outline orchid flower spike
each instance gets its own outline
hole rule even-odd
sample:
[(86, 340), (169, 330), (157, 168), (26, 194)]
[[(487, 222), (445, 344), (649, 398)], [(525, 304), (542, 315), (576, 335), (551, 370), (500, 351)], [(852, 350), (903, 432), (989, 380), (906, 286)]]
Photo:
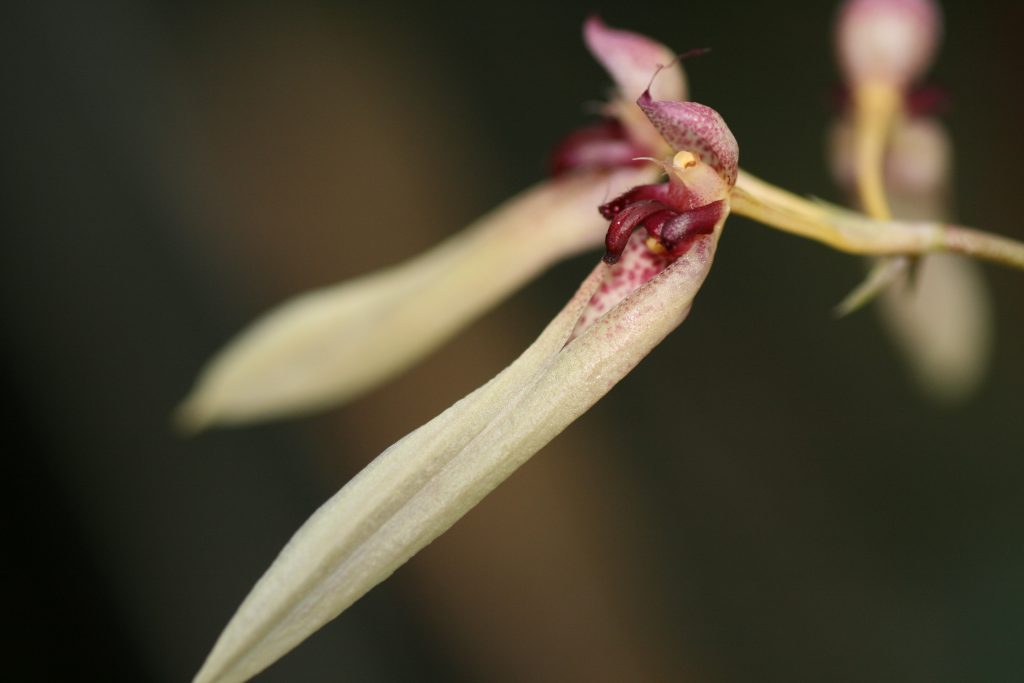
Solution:
[[(386, 450), (317, 511), (293, 537), (235, 614), (195, 679), (195, 683), (241, 682), (263, 670), (355, 601), (447, 529), (511, 473), (595, 403), (687, 317), (696, 294), (708, 273), (728, 210), (727, 195), (736, 176), (737, 144), (720, 117), (711, 109), (692, 103), (654, 102), (646, 91), (639, 104), (675, 153), (666, 184), (645, 186), (644, 199), (628, 193), (619, 198), (609, 232), (616, 263), (600, 263), (531, 347), (492, 380)], [(618, 220), (629, 211), (631, 219)]]
[(517, 195), (458, 234), (425, 253), (383, 271), (302, 295), (278, 306), (241, 333), (209, 362), (175, 416), (184, 431), (194, 432), (215, 424), (239, 424), (310, 412), (349, 400), (402, 372), (553, 263), (600, 246), (606, 224), (593, 207), (632, 186), (655, 179), (659, 171), (635, 158), (663, 154), (667, 148), (634, 101), (650, 82), (663, 98), (684, 99), (686, 87), (682, 66), (669, 49), (644, 36), (610, 28), (593, 16), (584, 25), (585, 44), (613, 78), (616, 86), (599, 124), (570, 135), (554, 152), (551, 178)]

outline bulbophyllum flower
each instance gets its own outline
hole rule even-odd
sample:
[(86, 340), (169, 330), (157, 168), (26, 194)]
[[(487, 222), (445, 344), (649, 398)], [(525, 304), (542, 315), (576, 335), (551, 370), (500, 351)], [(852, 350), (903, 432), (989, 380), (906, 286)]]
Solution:
[(634, 185), (655, 180), (658, 170), (636, 158), (663, 155), (669, 149), (634, 101), (649, 85), (662, 100), (686, 99), (686, 84), (682, 66), (670, 50), (645, 36), (610, 28), (595, 16), (586, 21), (583, 33), (586, 46), (611, 75), (616, 85), (599, 123), (569, 136), (551, 155), (553, 177), (517, 195), (437, 247), (386, 270), (306, 294), (280, 305), (250, 326), (209, 362), (176, 416), (180, 426), (191, 433), (214, 424), (238, 424), (307, 412), (347, 401), (407, 368), (553, 263), (600, 246), (607, 225), (594, 207)]
[(942, 17), (935, 0), (846, 0), (840, 8), (836, 26), (837, 53), (846, 86), (850, 89), (856, 144), (857, 187), (862, 208), (870, 215), (883, 220), (892, 217), (885, 198), (881, 167), (887, 138), (915, 81), (923, 75), (934, 58), (942, 31)]
[[(926, 71), (936, 51), (941, 31), (941, 14), (933, 0), (849, 0), (841, 7), (836, 36), (840, 62), (852, 93), (852, 111), (834, 124), (829, 141), (830, 160), (836, 180), (871, 214), (878, 218), (949, 219), (952, 164), (951, 144), (942, 125), (929, 114), (928, 99), (910, 90), (910, 83)], [(839, 312), (848, 313), (879, 293), (883, 317), (920, 385), (933, 397), (947, 401), (964, 399), (979, 385), (987, 367), (991, 348), (992, 317), (987, 288), (978, 267), (966, 258), (951, 254), (930, 254), (913, 260), (903, 255), (876, 260), (866, 282), (840, 305)]]
[[(1024, 268), (1024, 243), (941, 222), (878, 220), (833, 205), (803, 199), (738, 169), (738, 143), (718, 113), (700, 104), (657, 97), (639, 84), (643, 70), (646, 86), (666, 55), (640, 36), (611, 30), (592, 19), (584, 30), (589, 45), (615, 76), (621, 92), (609, 110), (615, 121), (573, 136), (560, 148), (555, 165), (564, 176), (518, 196), (467, 233), (402, 267), (299, 301), (259, 325), (211, 368), (185, 413), (195, 427), (214, 421), (239, 421), (311, 407), (368, 386), (425, 352), (422, 344), (409, 345), (408, 325), (423, 324), (432, 345), (555, 257), (605, 242), (606, 254), (564, 308), (520, 357), (493, 379), (387, 449), (315, 513), (292, 538), (231, 619), (195, 679), (196, 683), (244, 681), (266, 668), (380, 582), (459, 519), (497, 485), (595, 403), (686, 318), (712, 264), (725, 220), (731, 211), (851, 254), (904, 256), (952, 250)], [(344, 326), (362, 322), (370, 328), (364, 339), (347, 343), (341, 337), (363, 333)], [(251, 403), (236, 392), (248, 382), (263, 394)], [(652, 164), (637, 168), (632, 154), (642, 148)], [(342, 382), (335, 374), (341, 361), (355, 366)], [(375, 359), (369, 339), (387, 346), (383, 359)], [(635, 106), (620, 99), (628, 88), (637, 88)], [(464, 289), (474, 282), (487, 290), (484, 295)], [(312, 373), (331, 374), (328, 382), (308, 377)], [(330, 342), (345, 345), (339, 358)], [(609, 172), (607, 164), (629, 164)], [(621, 193), (605, 193), (620, 182)], [(593, 235), (591, 220), (601, 221)]]
[[(839, 8), (835, 36), (838, 61), (850, 96), (849, 115), (853, 131), (851, 144), (857, 202), (864, 212), (876, 219), (889, 220), (893, 215), (886, 196), (883, 167), (887, 145), (894, 129), (900, 126), (907, 104), (915, 99), (912, 86), (927, 70), (936, 54), (942, 30), (942, 16), (935, 0), (845, 0)], [(903, 255), (875, 260), (865, 281), (843, 300), (837, 308), (838, 313), (845, 315), (864, 305), (907, 273), (911, 261)]]
[(639, 99), (642, 109), (676, 154), (664, 167), (670, 181), (636, 188), (605, 206), (604, 213), (614, 215), (608, 234), (609, 252), (537, 340), (515, 362), (479, 389), (385, 451), (315, 513), (294, 536), (237, 611), (195, 679), (196, 683), (243, 681), (261, 671), (337, 615), (448, 528), (523, 463), (596, 402), (687, 317), (696, 294), (708, 274), (728, 211), (728, 196), (737, 175), (737, 144), (719, 115), (708, 107), (686, 102), (655, 102), (647, 92)]

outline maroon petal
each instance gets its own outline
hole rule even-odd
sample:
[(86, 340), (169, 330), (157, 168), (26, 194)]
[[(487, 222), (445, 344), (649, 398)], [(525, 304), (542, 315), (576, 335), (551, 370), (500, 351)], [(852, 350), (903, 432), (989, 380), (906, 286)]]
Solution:
[(649, 216), (641, 222), (651, 236), (660, 239), (664, 225), (679, 216), (679, 211), (672, 209), (665, 209)]
[(713, 231), (715, 225), (721, 220), (726, 208), (724, 199), (680, 214), (663, 225), (661, 229), (660, 240), (674, 259), (684, 253), (692, 239), (700, 235), (709, 234)]
[(552, 151), (549, 164), (551, 176), (557, 177), (569, 171), (580, 169), (607, 169), (636, 164), (635, 158), (645, 155), (646, 151), (629, 140), (621, 124), (612, 118), (575, 131), (562, 140)]
[(602, 216), (610, 220), (614, 218), (629, 205), (646, 200), (653, 200), (665, 204), (671, 204), (671, 187), (669, 183), (659, 183), (637, 186), (599, 207), (599, 211)]
[(647, 200), (631, 204), (619, 212), (611, 222), (606, 237), (606, 253), (603, 260), (607, 263), (613, 264), (617, 261), (628, 243), (634, 229), (638, 226), (647, 218), (667, 208), (659, 202)]

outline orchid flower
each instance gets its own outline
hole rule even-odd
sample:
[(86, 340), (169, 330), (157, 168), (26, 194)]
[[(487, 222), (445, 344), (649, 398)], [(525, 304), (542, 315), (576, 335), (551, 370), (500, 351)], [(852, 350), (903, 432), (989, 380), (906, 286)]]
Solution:
[(656, 102), (646, 90), (638, 103), (677, 154), (663, 167), (670, 176), (667, 184), (642, 186), (605, 205), (604, 212), (615, 217), (608, 233), (608, 254), (536, 341), (518, 359), (488, 383), (385, 451), (321, 508), (298, 531), (240, 607), (197, 676), (195, 682), (244, 680), (261, 671), (351, 604), (453, 524), (506, 477), (602, 397), (688, 315), (695, 296), (708, 273), (728, 210), (727, 198), (737, 173), (738, 148), (735, 139), (715, 110), (692, 102)]
[[(927, 115), (927, 91), (907, 92), (908, 75), (921, 73), (935, 51), (941, 20), (936, 3), (922, 0), (851, 0), (842, 7), (837, 35), (841, 59), (848, 78), (853, 79), (854, 114), (838, 121), (831, 132), (830, 149), (833, 172), (841, 186), (855, 189), (862, 205), (871, 213), (917, 219), (948, 218), (952, 147), (942, 124)], [(915, 377), (931, 396), (945, 401), (965, 398), (982, 380), (991, 348), (992, 315), (986, 285), (976, 264), (954, 254), (930, 254), (912, 263), (906, 256), (877, 259), (866, 282), (839, 305), (840, 313), (847, 313), (881, 293), (881, 310), (887, 327), (900, 346)]]
[(659, 99), (686, 100), (686, 80), (680, 63), (666, 47), (642, 35), (609, 28), (595, 16), (584, 23), (584, 42), (616, 82), (613, 95), (603, 109), (603, 121), (569, 136), (552, 154), (552, 178), (518, 194), (459, 233), (425, 253), (383, 271), (307, 293), (272, 310), (239, 335), (207, 365), (176, 417), (184, 430), (194, 432), (213, 424), (237, 424), (312, 411), (350, 400), (404, 370), (553, 263), (598, 247), (604, 235), (604, 223), (594, 207), (638, 183), (654, 181), (658, 170), (635, 159), (663, 155), (668, 148), (634, 102), (660, 68), (657, 80), (651, 86)]
[[(870, 216), (884, 221), (893, 217), (886, 195), (883, 170), (887, 143), (894, 129), (900, 126), (905, 103), (915, 98), (910, 87), (927, 69), (936, 54), (942, 27), (941, 14), (934, 0), (847, 0), (840, 8), (836, 25), (837, 54), (845, 82), (849, 89), (852, 126), (851, 152), (854, 169), (853, 178), (859, 205)], [(910, 261), (906, 256), (892, 256), (874, 260), (865, 281), (846, 297), (837, 308), (839, 315), (846, 315), (866, 304), (909, 271)]]
[(855, 125), (857, 129), (855, 150), (860, 200), (866, 213), (883, 220), (891, 217), (880, 171), (887, 137), (912, 84), (924, 73), (936, 53), (942, 26), (941, 15), (934, 0), (847, 0), (840, 8), (836, 31), (837, 52), (845, 81), (850, 88)]
[[(623, 191), (609, 201), (596, 200), (589, 210), (603, 217), (605, 255), (562, 310), (523, 354), (493, 379), (387, 449), (311, 516), (291, 539), (230, 620), (195, 679), (196, 683), (243, 681), (266, 668), (388, 576), (458, 520), (509, 475), (601, 398), (687, 317), (712, 264), (725, 221), (732, 211), (846, 252), (873, 255), (915, 255), (944, 250), (958, 251), (1024, 268), (1024, 244), (963, 227), (924, 221), (879, 221), (839, 207), (800, 198), (738, 169), (739, 144), (718, 112), (695, 102), (656, 98), (648, 86), (637, 94), (635, 114), (644, 117), (644, 127), (621, 99), (614, 106), (618, 123), (574, 137), (562, 150), (563, 166), (627, 160), (620, 147), (641, 144), (653, 156), (649, 170), (628, 172), (652, 180)], [(502, 261), (515, 259), (501, 249), (520, 240), (567, 242), (558, 232), (563, 221), (581, 233), (576, 203), (600, 195), (612, 176), (584, 169), (574, 176), (571, 202), (560, 195), (567, 190), (556, 181), (517, 199), (473, 230), (488, 236), (481, 246), (473, 232), (440, 249), (422, 265), (402, 266), (415, 273), (418, 305), (435, 277), (454, 285), (446, 268), (457, 268), (463, 280), (489, 268), (513, 268)], [(612, 31), (592, 19), (586, 26), (588, 44), (619, 81), (619, 87), (647, 67), (647, 84), (664, 63), (650, 59), (652, 43), (633, 34)], [(352, 294), (336, 295), (368, 322), (410, 293), (409, 273), (382, 274), (346, 287), (359, 288), (367, 303)], [(202, 419), (238, 420), (255, 417), (271, 403), (263, 398), (258, 410), (230, 412), (221, 404)], [(276, 406), (287, 410), (301, 403), (298, 382), (283, 387), (292, 402)], [(429, 322), (433, 312), (410, 309), (401, 323)], [(542, 233), (530, 231), (545, 209), (558, 215)], [(577, 248), (599, 241), (590, 236), (569, 241)], [(390, 356), (402, 355), (405, 363), (418, 352), (405, 349)], [(398, 331), (395, 321), (372, 332)], [(310, 324), (301, 331), (307, 335), (325, 328)], [(520, 280), (523, 272), (506, 273), (507, 281)], [(274, 354), (293, 351), (284, 340)], [(273, 318), (262, 324), (268, 328), (285, 324)], [(263, 344), (255, 331), (251, 347)], [(448, 317), (444, 335), (456, 324)], [(479, 258), (485, 266), (460, 261)], [(287, 329), (273, 332), (287, 339)]]

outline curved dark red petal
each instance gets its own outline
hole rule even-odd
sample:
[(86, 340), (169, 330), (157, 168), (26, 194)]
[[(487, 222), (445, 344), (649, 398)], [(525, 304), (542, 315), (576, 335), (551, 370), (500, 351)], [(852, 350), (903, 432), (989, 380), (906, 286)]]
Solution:
[(647, 200), (652, 200), (667, 204), (671, 202), (670, 183), (658, 183), (656, 184), (641, 185), (631, 189), (599, 207), (599, 211), (603, 217), (610, 220), (614, 218), (628, 206), (637, 202)]
[(659, 240), (673, 258), (678, 258), (688, 249), (690, 244), (695, 237), (711, 233), (716, 225), (722, 218), (726, 209), (725, 200), (720, 200), (680, 214), (663, 224), (660, 231)]
[(663, 227), (667, 223), (678, 216), (679, 212), (673, 209), (665, 209), (649, 216), (641, 222), (651, 236), (660, 239)]
[(651, 216), (668, 208), (659, 202), (651, 200), (645, 200), (631, 204), (620, 211), (613, 219), (606, 235), (606, 253), (604, 257), (605, 262), (611, 264), (617, 262), (628, 243), (634, 229)]
[(607, 169), (639, 163), (634, 159), (647, 153), (629, 139), (622, 125), (615, 119), (607, 119), (599, 123), (579, 129), (571, 133), (555, 146), (551, 153), (549, 161), (549, 171), (551, 176), (556, 177), (577, 169)]

